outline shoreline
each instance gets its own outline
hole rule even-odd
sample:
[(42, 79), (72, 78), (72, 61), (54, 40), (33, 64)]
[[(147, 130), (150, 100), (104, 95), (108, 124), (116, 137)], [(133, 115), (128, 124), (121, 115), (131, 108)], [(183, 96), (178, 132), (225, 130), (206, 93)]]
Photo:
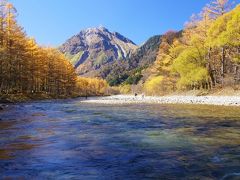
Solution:
[(81, 101), (81, 102), (85, 103), (102, 104), (110, 104), (108, 105), (115, 104), (183, 104), (202, 105), (207, 105), (228, 106), (239, 106), (240, 108), (240, 96), (176, 96), (178, 95), (170, 96), (147, 96), (143, 97), (139, 94), (136, 98), (134, 95), (113, 95), (115, 96), (101, 97), (89, 98), (89, 99)]

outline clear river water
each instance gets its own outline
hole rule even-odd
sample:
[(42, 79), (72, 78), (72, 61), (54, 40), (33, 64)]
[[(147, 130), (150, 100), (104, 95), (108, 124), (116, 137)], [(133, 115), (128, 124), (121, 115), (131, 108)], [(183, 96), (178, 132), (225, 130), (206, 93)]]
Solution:
[(228, 107), (185, 105), (149, 105), (145, 104), (117, 105), (85, 104), (78, 99), (72, 100), (62, 100), (33, 102), (10, 105), (4, 110), (0, 111), (0, 179), (101, 179), (125, 179), (220, 179), (240, 179), (240, 107)]

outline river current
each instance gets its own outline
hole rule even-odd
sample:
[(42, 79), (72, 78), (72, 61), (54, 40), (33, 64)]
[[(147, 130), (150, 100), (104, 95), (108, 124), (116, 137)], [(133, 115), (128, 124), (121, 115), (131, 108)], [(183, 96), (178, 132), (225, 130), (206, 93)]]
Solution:
[(122, 105), (107, 105), (82, 103), (80, 99), (68, 100), (46, 101), (24, 103), (10, 105), (4, 110), (0, 112), (0, 179), (8, 178), (13, 179), (138, 179), (240, 179), (240, 108), (236, 107), (181, 105), (146, 105), (142, 104)]

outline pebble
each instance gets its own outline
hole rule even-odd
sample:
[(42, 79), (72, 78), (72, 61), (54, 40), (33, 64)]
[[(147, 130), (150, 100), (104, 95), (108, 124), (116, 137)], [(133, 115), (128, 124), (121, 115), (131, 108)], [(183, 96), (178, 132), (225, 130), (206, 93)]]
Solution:
[(198, 104), (211, 105), (232, 106), (240, 106), (240, 96), (164, 96), (160, 97), (154, 96), (145, 96), (144, 98), (140, 97), (136, 97), (132, 95), (117, 95), (113, 96), (105, 97), (91, 98), (82, 102), (88, 103), (109, 104), (138, 104), (142, 103), (153, 104)]

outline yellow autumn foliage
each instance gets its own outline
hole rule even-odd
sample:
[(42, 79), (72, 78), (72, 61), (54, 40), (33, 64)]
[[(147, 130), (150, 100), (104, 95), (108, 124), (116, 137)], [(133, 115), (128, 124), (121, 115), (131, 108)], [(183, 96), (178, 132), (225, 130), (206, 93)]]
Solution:
[(77, 79), (77, 83), (76, 87), (77, 91), (80, 96), (96, 96), (105, 95), (108, 87), (108, 85), (106, 81), (101, 79), (96, 78), (92, 78), (78, 77)]
[(144, 85), (144, 90), (147, 95), (157, 95), (161, 92), (162, 88), (161, 90), (162, 82), (164, 77), (162, 76), (155, 76), (157, 77), (153, 77), (148, 80), (147, 81)]
[(123, 94), (130, 94), (132, 90), (131, 87), (131, 85), (123, 85), (119, 87), (120, 93)]

